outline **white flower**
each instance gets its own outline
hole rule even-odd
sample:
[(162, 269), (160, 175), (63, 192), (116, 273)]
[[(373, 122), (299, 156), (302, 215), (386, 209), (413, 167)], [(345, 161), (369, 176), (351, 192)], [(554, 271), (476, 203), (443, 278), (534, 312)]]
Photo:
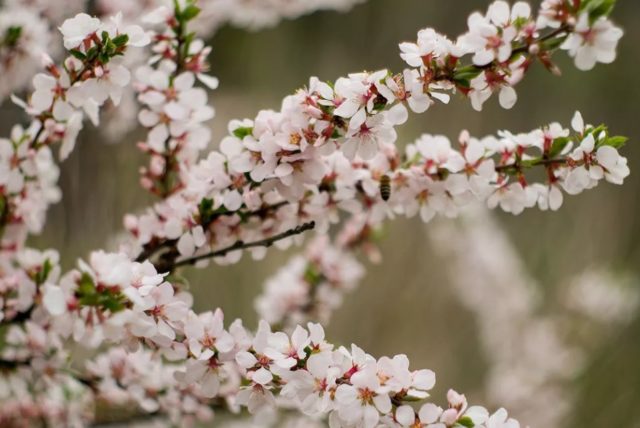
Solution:
[(345, 118), (350, 118), (349, 129), (357, 129), (366, 121), (367, 115), (373, 113), (376, 94), (371, 89), (372, 85), (386, 77), (388, 73), (387, 70), (381, 70), (372, 74), (362, 73), (352, 74), (347, 78), (341, 78), (336, 81), (335, 86), (335, 94), (338, 103), (333, 115)]
[(208, 360), (213, 357), (216, 351), (224, 353), (229, 352), (234, 346), (234, 342), (233, 338), (228, 332), (224, 330), (222, 311), (218, 309), (214, 312), (206, 312), (196, 316), (191, 312), (184, 322), (184, 329), (190, 351), (197, 359), (204, 360)]
[(619, 155), (618, 151), (614, 147), (608, 146), (600, 146), (596, 152), (596, 158), (598, 165), (604, 169), (604, 175), (607, 181), (616, 184), (622, 184), (625, 178), (630, 174), (630, 170), (627, 164), (627, 159)]
[(272, 334), (269, 338), (269, 346), (265, 351), (265, 355), (272, 359), (277, 366), (288, 369), (296, 365), (298, 361), (304, 358), (306, 354), (305, 349), (310, 343), (309, 333), (304, 328), (297, 326), (290, 338), (285, 333), (279, 332)]
[(43, 303), (48, 312), (52, 315), (55, 316), (61, 315), (65, 313), (67, 309), (67, 305), (66, 298), (64, 291), (59, 287), (51, 284), (46, 284), (42, 287), (43, 289)]
[(71, 49), (76, 48), (80, 45), (100, 28), (101, 22), (98, 18), (92, 17), (84, 13), (81, 13), (72, 18), (65, 20), (59, 29), (63, 36), (65, 49)]
[(570, 56), (574, 57), (576, 67), (581, 70), (590, 70), (599, 62), (608, 64), (613, 62), (616, 57), (616, 49), (618, 42), (623, 35), (623, 31), (619, 28), (613, 25), (611, 21), (604, 17), (599, 18), (596, 22), (591, 25), (589, 21), (589, 16), (588, 12), (584, 12), (580, 16), (573, 32), (571, 32), (561, 48), (567, 50)]
[(512, 49), (512, 43), (517, 34), (517, 31), (510, 23), (511, 14), (517, 17), (521, 10), (515, 8), (510, 12), (509, 4), (502, 0), (498, 0), (491, 4), (489, 8), (486, 17), (477, 12), (473, 13), (468, 20), (469, 32), (461, 37), (462, 44), (475, 53), (472, 60), (475, 65), (482, 66), (486, 65), (495, 60), (499, 62), (505, 62), (511, 57)]
[(115, 16), (111, 17), (110, 23), (105, 25), (102, 29), (103, 31), (107, 31), (112, 38), (125, 33), (128, 37), (127, 45), (135, 47), (143, 47), (147, 45), (152, 41), (150, 37), (139, 25), (123, 25), (123, 19), (122, 12), (118, 12)]
[(174, 291), (173, 286), (169, 283), (165, 282), (150, 292), (148, 296), (144, 297), (142, 301), (142, 305), (137, 308), (147, 314), (140, 313), (132, 325), (131, 330), (136, 336), (147, 337), (161, 344), (167, 344), (175, 339), (176, 335), (175, 330), (176, 323), (183, 322), (188, 313), (188, 307), (185, 302), (178, 299), (174, 296)]
[(523, 187), (521, 183), (512, 183), (512, 184), (500, 187), (488, 198), (487, 203), (488, 207), (492, 209), (499, 205), (504, 211), (517, 215), (521, 213), (525, 208), (529, 208), (535, 205), (538, 200), (538, 194), (535, 189), (530, 186)]
[(490, 416), (486, 422), (486, 428), (520, 428), (520, 425), (518, 421), (514, 419), (508, 417), (507, 411), (504, 409), (500, 409)]
[(357, 156), (364, 160), (370, 160), (375, 156), (381, 145), (395, 142), (397, 135), (392, 125), (386, 118), (385, 113), (380, 113), (369, 117), (355, 129), (350, 129), (347, 134), (344, 142), (341, 147), (341, 150), (348, 159), (353, 159)]
[(434, 29), (429, 28), (418, 31), (418, 36), (417, 43), (402, 43), (399, 45), (401, 52), (400, 56), (406, 63), (412, 67), (421, 67), (424, 65), (423, 58), (429, 60), (448, 55), (452, 44), (450, 40), (445, 36), (436, 32)]
[(376, 427), (380, 418), (380, 413), (385, 414), (391, 411), (392, 407), (391, 400), (385, 388), (381, 387), (374, 362), (366, 365), (351, 376), (350, 380), (351, 384), (343, 384), (337, 387), (335, 394), (339, 417), (351, 425), (357, 425), (367, 428), (372, 428)]

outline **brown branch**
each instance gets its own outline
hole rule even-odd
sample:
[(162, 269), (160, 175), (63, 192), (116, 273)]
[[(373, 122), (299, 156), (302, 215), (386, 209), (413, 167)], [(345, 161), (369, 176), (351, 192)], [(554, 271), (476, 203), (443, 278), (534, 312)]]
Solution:
[(271, 237), (256, 241), (247, 243), (240, 240), (225, 248), (190, 258), (178, 262), (173, 264), (172, 268), (174, 268), (186, 265), (192, 265), (202, 260), (219, 257), (222, 257), (233, 251), (259, 247), (269, 247), (276, 242), (305, 232), (311, 230), (315, 227), (315, 222), (306, 223)]
[(538, 166), (544, 166), (546, 167), (559, 165), (563, 165), (567, 163), (567, 158), (546, 159), (542, 158), (530, 163), (524, 163), (524, 165), (522, 161), (517, 161), (513, 163), (505, 165), (496, 166), (495, 169), (497, 173), (504, 172), (510, 170), (520, 170), (523, 168), (530, 168)]
[[(289, 204), (289, 201), (284, 201), (271, 205), (266, 205), (258, 209), (244, 213), (241, 211), (228, 211), (217, 213), (207, 221), (200, 224), (205, 230), (217, 219), (224, 216), (238, 215), (243, 218), (256, 217), (264, 218), (269, 212), (274, 211)], [(167, 240), (149, 243), (145, 246), (143, 250), (136, 258), (136, 262), (143, 262), (151, 258), (161, 250), (165, 248), (174, 250), (178, 240), (176, 239), (170, 239), (172, 240)]]

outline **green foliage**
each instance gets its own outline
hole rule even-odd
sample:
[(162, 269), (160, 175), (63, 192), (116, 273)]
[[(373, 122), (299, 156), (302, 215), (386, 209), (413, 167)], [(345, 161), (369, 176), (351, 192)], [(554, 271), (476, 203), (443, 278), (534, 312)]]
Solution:
[(610, 146), (616, 149), (620, 149), (621, 148), (625, 145), (628, 140), (628, 138), (624, 136), (611, 136), (613, 137), (608, 137), (606, 138), (598, 144), (599, 147), (604, 146)]
[(322, 274), (316, 269), (314, 265), (309, 264), (306, 269), (304, 275), (304, 280), (309, 284), (313, 286), (313, 285), (317, 285), (322, 282), (323, 278)]
[(128, 42), (130, 37), (126, 34), (122, 34), (117, 36), (112, 40), (113, 44), (117, 47), (121, 47), (125, 46)]
[(210, 223), (214, 215), (213, 205), (214, 203), (213, 199), (209, 198), (205, 198), (201, 200), (201, 201), (198, 207), (200, 219), (200, 224), (205, 224)]
[(20, 38), (22, 34), (22, 27), (18, 26), (10, 26), (6, 31), (2, 43), (8, 46), (15, 46)]
[(196, 6), (194, 4), (190, 4), (182, 11), (181, 18), (185, 21), (187, 22), (197, 17), (200, 12), (200, 9)]
[(571, 138), (567, 137), (561, 137), (555, 139), (552, 144), (548, 154), (549, 158), (553, 159), (554, 158), (559, 155), (572, 140)]
[(475, 65), (470, 65), (468, 66), (462, 67), (455, 71), (453, 78), (455, 83), (462, 87), (469, 88), (471, 80), (477, 77), (483, 71)]
[(589, 17), (591, 22), (593, 22), (602, 17), (608, 17), (612, 11), (616, 4), (616, 0), (583, 0), (580, 6), (580, 11), (589, 13)]
[(233, 135), (237, 137), (238, 138), (242, 139), (247, 136), (252, 135), (253, 131), (253, 127), (239, 127), (233, 130)]
[(183, 10), (177, 0), (174, 0), (174, 14), (180, 26), (182, 27), (191, 20), (198, 16), (200, 12), (200, 8), (196, 4), (195, 0), (188, 0)]
[(456, 426), (458, 426), (469, 428), (473, 428), (475, 425), (473, 421), (470, 417), (466, 416), (465, 416), (458, 420)]
[(81, 306), (90, 306), (95, 307), (115, 313), (126, 309), (127, 299), (117, 288), (101, 287), (97, 287), (94, 283), (93, 279), (88, 273), (83, 273), (77, 287), (76, 296)]
[(45, 261), (41, 270), (37, 272), (34, 279), (37, 285), (41, 285), (45, 283), (53, 267), (49, 259), (45, 260)]

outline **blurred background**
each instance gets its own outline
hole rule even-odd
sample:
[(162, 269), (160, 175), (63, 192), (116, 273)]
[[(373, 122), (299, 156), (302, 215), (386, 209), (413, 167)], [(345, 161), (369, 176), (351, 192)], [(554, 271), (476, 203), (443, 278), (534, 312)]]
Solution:
[[(640, 286), (640, 175), (635, 172), (640, 160), (639, 84), (635, 82), (640, 56), (640, 1), (619, 1), (612, 18), (627, 32), (620, 45), (618, 62), (586, 73), (577, 71), (565, 54), (556, 55), (564, 75), (558, 79), (537, 65), (518, 88), (519, 102), (511, 111), (501, 110), (493, 98), (482, 113), (474, 112), (467, 101), (454, 97), (450, 106), (436, 106), (423, 115), (414, 115), (400, 131), (399, 144), (410, 142), (424, 132), (445, 134), (454, 140), (464, 127), (477, 137), (503, 129), (526, 131), (555, 120), (567, 125), (578, 108), (590, 124), (608, 123), (613, 133), (631, 137), (622, 154), (629, 157), (632, 173), (623, 187), (604, 184), (577, 197), (567, 197), (559, 213), (545, 213), (532, 209), (517, 217), (475, 210), (460, 222), (441, 220), (425, 225), (418, 221), (399, 220), (389, 224), (381, 245), (383, 263), (370, 267), (362, 286), (349, 296), (328, 327), (328, 337), (341, 344), (355, 343), (376, 356), (406, 353), (415, 368), (430, 368), (439, 375), (434, 400), (443, 404), (449, 386), (466, 393), (471, 402), (513, 408), (526, 424), (539, 427), (640, 428), (640, 319), (631, 303)], [(231, 118), (253, 117), (260, 108), (278, 108), (283, 96), (306, 84), (310, 75), (330, 80), (350, 72), (383, 68), (402, 70), (397, 43), (415, 39), (416, 30), (430, 26), (453, 37), (466, 30), (466, 18), (474, 9), (484, 9), (489, 1), (467, 0), (370, 0), (346, 13), (324, 12), (281, 23), (275, 28), (256, 32), (224, 28), (213, 37), (212, 74), (220, 78), (221, 86), (210, 96), (218, 113), (212, 124), (218, 142)], [(34, 246), (60, 248), (65, 268), (73, 267), (76, 259), (114, 240), (122, 229), (122, 216), (154, 202), (138, 185), (137, 170), (143, 160), (135, 145), (141, 134), (131, 133), (116, 144), (105, 141), (98, 132), (89, 129), (81, 135), (77, 149), (62, 167), (63, 201), (52, 209), (45, 232), (34, 240)], [(191, 282), (198, 310), (223, 307), (228, 321), (241, 316), (250, 327), (257, 324), (253, 301), (265, 279), (285, 263), (290, 255), (273, 249), (266, 260), (254, 264), (249, 258), (234, 266), (184, 271)], [(1, 111), (0, 128), (4, 135), (19, 117), (18, 110), (5, 101)], [(523, 293), (509, 300), (499, 287), (507, 283)], [(514, 300), (526, 300), (526, 311), (509, 310)], [(531, 383), (532, 388), (509, 386), (510, 379)], [(596, 286), (575, 285), (584, 276)], [(467, 286), (473, 298), (463, 298)]]

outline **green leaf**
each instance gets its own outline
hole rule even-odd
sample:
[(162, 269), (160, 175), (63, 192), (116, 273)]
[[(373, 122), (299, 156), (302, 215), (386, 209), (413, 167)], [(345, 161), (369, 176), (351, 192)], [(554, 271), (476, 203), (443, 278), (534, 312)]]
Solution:
[(200, 12), (200, 8), (192, 4), (188, 6), (187, 6), (181, 14), (181, 19), (185, 22), (187, 22), (195, 18)]
[(628, 140), (628, 137), (622, 136), (614, 136), (606, 139), (602, 145), (603, 146), (610, 146), (617, 149), (621, 148), (625, 145)]
[(10, 26), (6, 31), (5, 36), (4, 43), (9, 46), (13, 46), (17, 43), (20, 38), (22, 34), (22, 27), (20, 26)]
[(472, 419), (468, 416), (464, 416), (458, 420), (457, 425), (469, 428), (473, 428), (475, 425)]
[(72, 56), (81, 61), (83, 61), (86, 59), (86, 55), (82, 52), (76, 49), (73, 49), (69, 50), (69, 52)]
[(589, 17), (591, 22), (593, 22), (602, 17), (606, 17), (610, 15), (616, 3), (616, 0), (584, 0), (582, 4), (580, 10), (589, 13)]
[(476, 77), (480, 74), (482, 70), (477, 67), (473, 66), (467, 66), (461, 68), (455, 72), (453, 78), (455, 82), (461, 83), (465, 83), (465, 87), (468, 87), (468, 81), (470, 81)]
[(210, 198), (205, 198), (201, 200), (201, 201), (198, 207), (200, 219), (200, 224), (205, 224), (209, 223), (213, 215), (213, 207), (214, 201)]
[(544, 52), (545, 51), (555, 50), (558, 48), (563, 44), (567, 37), (568, 36), (564, 35), (560, 37), (555, 37), (548, 40), (542, 41), (541, 46)]
[(322, 280), (322, 274), (319, 272), (317, 270), (312, 264), (309, 264), (304, 274), (304, 279), (308, 284), (313, 285), (318, 285)]
[(95, 295), (96, 288), (92, 277), (87, 273), (83, 273), (80, 280), (77, 293), (81, 296)]
[(552, 159), (559, 155), (564, 149), (572, 140), (568, 137), (559, 137), (561, 138), (556, 138), (553, 142), (549, 152), (548, 156)]
[(252, 135), (253, 131), (253, 127), (240, 127), (233, 130), (233, 135), (241, 139), (249, 135)]
[(96, 47), (98, 46), (93, 46), (87, 51), (86, 56), (87, 60), (89, 61), (93, 61), (99, 54), (100, 53), (98, 48)]
[(102, 298), (100, 302), (100, 306), (114, 313), (118, 312), (126, 308), (124, 304), (121, 300), (120, 302), (121, 297), (120, 295), (112, 296), (107, 295)]
[(112, 41), (115, 46), (120, 47), (125, 46), (128, 42), (130, 37), (126, 34), (122, 34), (117, 36), (112, 40)]
[(52, 267), (52, 265), (49, 259), (46, 259), (41, 270), (37, 273), (35, 277), (35, 281), (37, 285), (41, 285), (45, 283), (51, 271)]

